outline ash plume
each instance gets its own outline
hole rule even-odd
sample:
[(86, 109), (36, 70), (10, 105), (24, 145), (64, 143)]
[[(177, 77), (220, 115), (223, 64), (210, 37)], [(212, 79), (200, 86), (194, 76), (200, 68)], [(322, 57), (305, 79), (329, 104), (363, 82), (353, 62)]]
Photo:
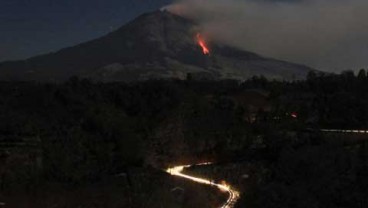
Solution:
[(255, 52), (263, 55), (290, 61), (306, 64), (319, 69), (336, 72), (347, 69), (358, 69), (368, 66), (368, 60), (366, 56), (368, 52), (368, 1), (364, 0), (301, 0), (297, 1), (243, 0), (179, 0), (165, 8), (170, 12), (193, 19), (199, 23), (207, 35), (219, 42)]

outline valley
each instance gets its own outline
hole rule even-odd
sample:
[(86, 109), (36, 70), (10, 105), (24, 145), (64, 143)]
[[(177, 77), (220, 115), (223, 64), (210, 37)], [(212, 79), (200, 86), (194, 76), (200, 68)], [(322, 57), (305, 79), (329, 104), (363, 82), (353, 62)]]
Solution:
[[(236, 203), (227, 204), (235, 207), (251, 207), (286, 206), (293, 204), (309, 206), (316, 203), (330, 208), (338, 204), (364, 204), (367, 138), (367, 134), (355, 134), (351, 129), (363, 131), (367, 122), (364, 105), (367, 100), (365, 92), (366, 80), (358, 77), (347, 78), (345, 74), (311, 77), (304, 82), (273, 82), (259, 76), (241, 83), (235, 80), (219, 81), (169, 80), (155, 80), (131, 84), (121, 83), (96, 83), (75, 78), (61, 84), (49, 84), (26, 82), (0, 82), (1, 140), (0, 201), (10, 207), (25, 207), (24, 203), (31, 207), (48, 207), (53, 204), (62, 207), (215, 207), (221, 207), (229, 198), (229, 194), (207, 185), (188, 181), (188, 177), (176, 177), (164, 172), (169, 167), (175, 167), (181, 164), (196, 164), (212, 160), (214, 165), (194, 166), (182, 170), (180, 166), (173, 173), (209, 180), (220, 186), (224, 181), (240, 194)], [(355, 195), (353, 199), (340, 195), (348, 190)], [(320, 131), (320, 129), (340, 129), (345, 133)], [(330, 199), (339, 196), (339, 201)]]

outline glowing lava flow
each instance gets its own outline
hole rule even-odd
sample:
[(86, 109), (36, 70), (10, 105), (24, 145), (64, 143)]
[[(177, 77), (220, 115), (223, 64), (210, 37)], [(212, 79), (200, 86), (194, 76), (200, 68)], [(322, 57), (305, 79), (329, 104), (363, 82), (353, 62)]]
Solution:
[(207, 46), (206, 47), (206, 43), (205, 41), (200, 33), (198, 33), (197, 36), (197, 41), (201, 48), (202, 48), (204, 56), (205, 55), (209, 55), (210, 53), (210, 52)]
[[(228, 192), (229, 193), (229, 197), (227, 201), (220, 207), (223, 208), (233, 208), (240, 195), (238, 191), (233, 190), (231, 186), (222, 184), (217, 184), (208, 179), (200, 178), (181, 173), (185, 168), (189, 168), (193, 165), (185, 165), (183, 166), (178, 166), (171, 168), (170, 168), (165, 171), (172, 175), (181, 177), (195, 182), (212, 186), (216, 187), (222, 191)], [(199, 165), (208, 165), (211, 163), (203, 163), (201, 164), (196, 164)]]

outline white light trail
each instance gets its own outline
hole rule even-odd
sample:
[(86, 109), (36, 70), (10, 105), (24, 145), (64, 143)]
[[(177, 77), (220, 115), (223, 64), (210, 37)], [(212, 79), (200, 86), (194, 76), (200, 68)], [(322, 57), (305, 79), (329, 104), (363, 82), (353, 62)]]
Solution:
[[(228, 200), (219, 208), (233, 208), (236, 202), (239, 198), (240, 196), (239, 192), (235, 191), (232, 187), (228, 185), (220, 184), (215, 183), (208, 179), (201, 178), (192, 176), (185, 174), (182, 173), (183, 170), (192, 166), (193, 165), (185, 165), (181, 166), (177, 166), (172, 168), (169, 168), (165, 171), (172, 175), (181, 177), (195, 182), (212, 186), (216, 187), (222, 191), (227, 192), (228, 192), (229, 196)], [(199, 165), (208, 165), (212, 163), (202, 163), (200, 164), (196, 164)]]
[(320, 131), (324, 132), (328, 132), (343, 133), (348, 133), (363, 134), (368, 134), (368, 130), (350, 130), (346, 129), (348, 130), (334, 129), (321, 129)]

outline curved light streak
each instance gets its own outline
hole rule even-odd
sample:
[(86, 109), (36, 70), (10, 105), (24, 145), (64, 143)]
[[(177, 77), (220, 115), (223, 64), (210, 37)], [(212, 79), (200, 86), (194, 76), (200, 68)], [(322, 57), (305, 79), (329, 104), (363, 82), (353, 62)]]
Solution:
[[(172, 175), (180, 177), (202, 184), (213, 186), (217, 188), (222, 191), (226, 192), (230, 195), (229, 196), (227, 200), (220, 208), (233, 208), (236, 202), (239, 198), (240, 194), (230, 186), (225, 184), (219, 184), (215, 183), (209, 179), (201, 178), (192, 176), (182, 173), (184, 169), (192, 166), (194, 165), (184, 165), (182, 166), (178, 166), (171, 168), (169, 168), (165, 171)], [(211, 163), (201, 163), (196, 165), (208, 165)]]

